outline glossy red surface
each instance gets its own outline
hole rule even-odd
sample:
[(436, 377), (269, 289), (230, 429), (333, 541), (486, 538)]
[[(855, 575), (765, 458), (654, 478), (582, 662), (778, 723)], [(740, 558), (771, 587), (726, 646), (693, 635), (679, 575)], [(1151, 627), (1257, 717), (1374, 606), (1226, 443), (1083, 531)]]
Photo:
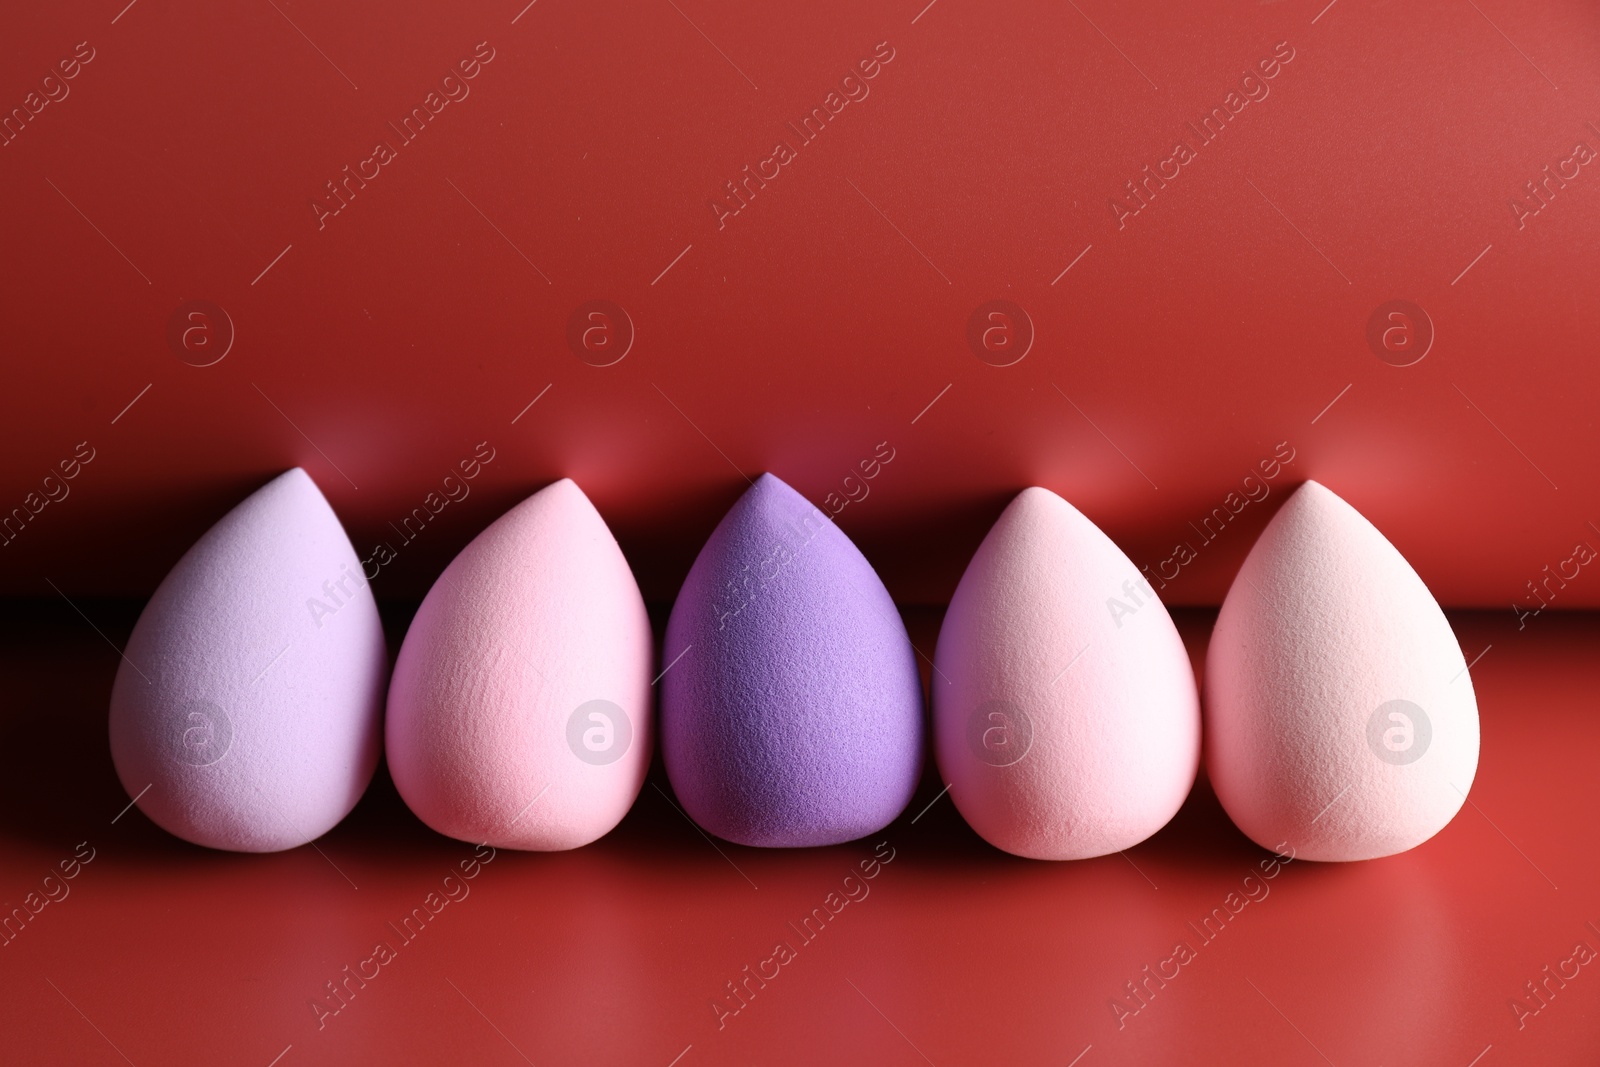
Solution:
[[(845, 2), (773, 7), (727, 2), (210, 3), (100, 0), (87, 6), (23, 5), (6, 17), (0, 107), (16, 107), (82, 41), (95, 56), (0, 149), (0, 297), (8, 358), (0, 408), (0, 514), (10, 514), (82, 440), (97, 458), (4, 549), (0, 594), (143, 595), (215, 517), (276, 471), (304, 463), (368, 553), (482, 440), (501, 457), (384, 570), (379, 596), (419, 597), (452, 554), (512, 502), (563, 474), (579, 480), (620, 535), (651, 600), (670, 600), (699, 545), (749, 475), (771, 469), (818, 502), (870, 490), (838, 515), (903, 603), (944, 603), (977, 541), (1012, 493), (1032, 482), (1060, 491), (1153, 570), (1187, 540), (1198, 553), (1163, 593), (1171, 603), (1215, 604), (1270, 507), (1247, 506), (1212, 543), (1196, 528), (1281, 441), (1296, 453), (1284, 480), (1322, 479), (1387, 532), (1446, 604), (1507, 606), (1596, 532), (1596, 361), (1598, 176), (1572, 150), (1600, 144), (1600, 19), (1586, 0), (1231, 3)], [(789, 131), (883, 42), (892, 56), (810, 143)], [(393, 130), (481, 41), (493, 55), (413, 139)], [(797, 154), (732, 217), (708, 204), (784, 138)], [(569, 349), (572, 317), (596, 299), (626, 310), (609, 347)], [(1275, 73), (1209, 143), (1190, 130), (1264, 60)], [(1392, 351), (1368, 348), (1369, 320), (1394, 299), (1420, 306), (1431, 324), (1396, 322)], [(997, 299), (1027, 313), (981, 347), (969, 347), (973, 315)], [(1147, 164), (1173, 174), (1132, 217), (1110, 207)], [(898, 457), (871, 483), (845, 482), (884, 440)], [(1600, 606), (1600, 582), (1586, 575), (1560, 591), (1561, 604)], [(1549, 167), (1573, 176), (1535, 200), (1525, 187)], [(1164, 165), (1183, 138), (1196, 158)], [(385, 138), (396, 158), (366, 165)]]
[[(1599, 806), (1596, 618), (1548, 615), (1518, 633), (1498, 615), (1453, 616), (1474, 668), (1483, 716), (1483, 762), (1467, 808), (1435, 839), (1402, 856), (1349, 866), (1292, 862), (1263, 879), (1265, 854), (1237, 833), (1202, 784), (1171, 826), (1125, 855), (1074, 863), (1026, 862), (993, 850), (969, 831), (929, 774), (913, 807), (877, 838), (831, 849), (760, 851), (705, 839), (675, 811), (659, 766), (624, 824), (594, 845), (565, 854), (496, 854), (407, 944), (394, 928), (475, 851), (434, 834), (407, 813), (383, 773), (352, 817), (314, 845), (266, 857), (210, 852), (172, 839), (124, 804), (104, 749), (104, 707), (117, 656), (81, 617), (53, 605), (8, 614), (1, 631), (0, 898), (12, 907), (85, 841), (94, 859), (0, 951), (0, 1046), (6, 1063), (140, 1064), (529, 1063), (675, 1064), (962, 1063), (1078, 1064), (1591, 1064), (1600, 1045), (1600, 975), (1569, 961), (1578, 942), (1600, 951), (1600, 872), (1589, 817)], [(1119, 1020), (1110, 1005), (1184, 941), (1195, 955), (1135, 1013)], [(781, 940), (795, 957), (722, 1023), (712, 1006), (747, 966), (766, 968)], [(395, 954), (331, 1016), (311, 1007), (346, 967), (362, 967), (382, 940)], [(846, 889), (855, 894), (808, 944), (790, 926)], [(110, 640), (121, 641), (133, 618), (125, 605), (82, 604)], [(1539, 1004), (1523, 988), (1548, 966), (1578, 973)], [(1247, 901), (1206, 942), (1195, 929), (1233, 893)], [(882, 840), (888, 861), (871, 880), (844, 881)], [(1188, 612), (1179, 621), (1197, 656), (1211, 617)], [(913, 640), (931, 649), (938, 613), (910, 614)], [(1520, 1020), (1509, 1004), (1521, 996), (1531, 1012)]]

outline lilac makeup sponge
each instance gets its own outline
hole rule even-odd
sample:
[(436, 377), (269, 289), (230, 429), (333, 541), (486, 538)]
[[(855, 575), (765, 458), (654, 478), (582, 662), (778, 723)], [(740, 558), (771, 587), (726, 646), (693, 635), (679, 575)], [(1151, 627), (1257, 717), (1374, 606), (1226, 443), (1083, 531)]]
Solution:
[(670, 663), (662, 679), (662, 744), (667, 775), (688, 816), (709, 832), (744, 845), (782, 847), (827, 845), (856, 839), (884, 827), (908, 805), (920, 775), (923, 738), (921, 687), (910, 642), (892, 599), (865, 558), (831, 520), (778, 478), (764, 473), (723, 518), (693, 564), (670, 615), (662, 657)]
[(153, 821), (175, 835), (200, 845), (246, 852), (268, 852), (297, 847), (326, 833), (352, 809), (371, 780), (379, 753), (382, 704), (388, 661), (380, 620), (357, 557), (336, 515), (308, 475), (298, 467), (274, 479), (224, 516), (191, 547), (158, 587), (132, 632), (113, 686), (109, 722), (111, 754), (122, 785)]
[(1349, 861), (1391, 855), (1417, 846), (1443, 828), (1459, 810), (1474, 779), (1479, 751), (1478, 717), (1472, 681), (1449, 622), (1417, 574), (1383, 535), (1351, 506), (1317, 482), (1308, 481), (1285, 501), (1249, 553), (1221, 608), (1206, 660), (1207, 768), (1218, 798), (1237, 826), (1259, 845), (1309, 859)]
[(652, 753), (651, 676), (653, 641), (646, 609), (628, 563), (599, 513), (574, 481), (563, 479), (525, 499), (480, 533), (447, 567), (428, 593), (402, 642), (389, 695), (386, 747), (390, 772), (402, 798), (422, 821), (443, 835), (502, 848), (547, 851), (575, 848), (601, 838), (625, 816), (642, 786)]
[(957, 587), (939, 634), (932, 687), (936, 756), (954, 804), (977, 833), (997, 847), (1022, 857), (1057, 860), (1095, 857), (1128, 848), (1160, 830), (1181, 807), (1198, 773), (1201, 728), (1198, 692), (1187, 652), (1168, 614), (1133, 564), (1101, 530), (1060, 496), (1035, 486), (1017, 495), (985, 537)]

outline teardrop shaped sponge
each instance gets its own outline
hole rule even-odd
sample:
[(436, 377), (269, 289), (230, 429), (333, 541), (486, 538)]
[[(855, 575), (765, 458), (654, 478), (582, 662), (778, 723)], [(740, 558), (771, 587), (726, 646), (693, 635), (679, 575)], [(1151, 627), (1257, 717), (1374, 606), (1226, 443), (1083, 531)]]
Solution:
[(1206, 660), (1207, 769), (1218, 798), (1239, 829), (1263, 847), (1309, 859), (1345, 861), (1387, 856), (1415, 847), (1442, 829), (1461, 807), (1474, 778), (1480, 746), (1474, 688), (1457, 640), (1439, 606), (1413, 569), (1385, 537), (1349, 504), (1320, 484), (1309, 480), (1286, 500), (1249, 553), (1221, 608)]
[(1082, 859), (1124, 850), (1160, 830), (1181, 807), (1197, 775), (1201, 729), (1198, 692), (1190, 660), (1172, 620), (1136, 567), (1100, 529), (1064, 499), (1042, 487), (1031, 487), (1013, 499), (980, 545), (954, 593), (939, 635), (932, 688), (936, 756), (956, 807), (979, 835), (1005, 851), (1033, 859)]
[(667, 774), (687, 814), (709, 832), (744, 845), (780, 847), (826, 845), (852, 840), (883, 828), (908, 805), (920, 775), (923, 738), (921, 687), (910, 642), (895, 605), (868, 562), (831, 520), (778, 478), (764, 473), (723, 518), (693, 564), (671, 613), (663, 652), (662, 743)]
[(158, 587), (132, 632), (114, 683), (109, 718), (111, 754), (122, 785), (153, 821), (175, 835), (203, 846), (247, 852), (268, 852), (296, 847), (322, 835), (343, 819), (361, 797), (377, 765), (388, 660), (379, 616), (355, 553), (335, 513), (307, 474), (296, 467), (256, 491), (210, 528), (185, 554)]
[(638, 797), (652, 754), (651, 690), (652, 635), (646, 609), (628, 563), (598, 511), (574, 482), (564, 478), (522, 501), (485, 529), (458, 554), (431, 588), (402, 643), (391, 685), (386, 738), (389, 768), (403, 800), (424, 823), (447, 836), (502, 848), (548, 851), (576, 848), (614, 829)]

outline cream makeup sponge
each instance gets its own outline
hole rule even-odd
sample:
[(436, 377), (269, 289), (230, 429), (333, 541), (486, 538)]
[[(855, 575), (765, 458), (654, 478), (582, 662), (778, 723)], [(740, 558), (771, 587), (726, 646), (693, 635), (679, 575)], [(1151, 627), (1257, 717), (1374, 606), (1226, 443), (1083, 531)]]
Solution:
[(1457, 641), (1441, 610), (1417, 574), (1377, 529), (1335, 493), (1309, 480), (1286, 501), (1255, 543), (1223, 603), (1206, 659), (1207, 769), (1218, 798), (1240, 830), (1261, 846), (1307, 859), (1351, 861), (1390, 855), (1412, 848), (1436, 834), (1460, 810), (1475, 774), (1480, 745), (1474, 688)]
[(1201, 732), (1198, 694), (1189, 658), (1171, 619), (1135, 566), (1099, 528), (1058, 495), (1036, 486), (1016, 496), (981, 544), (957, 587), (939, 635), (932, 689), (937, 761), (957, 808), (977, 833), (1002, 850), (1036, 859), (1081, 859), (1123, 850), (1152, 835), (1170, 820), (1184, 801), (1197, 774)]
[(391, 685), (386, 740), (389, 769), (400, 794), (419, 819), (444, 835), (497, 847), (543, 851), (575, 848), (603, 836), (624, 817), (642, 786), (652, 752), (651, 694), (652, 634), (644, 603), (625, 558), (599, 513), (575, 483), (564, 478), (524, 500), (480, 533), (447, 567), (426, 596), (402, 644)]
[(388, 661), (380, 620), (353, 549), (331, 507), (305, 472), (297, 468), (276, 478), (235, 507), (196, 542), (161, 583), (134, 627), (114, 684), (110, 707), (110, 749), (121, 784), (154, 822), (177, 836), (201, 845), (252, 853), (294, 848), (326, 833), (355, 806), (376, 768)]

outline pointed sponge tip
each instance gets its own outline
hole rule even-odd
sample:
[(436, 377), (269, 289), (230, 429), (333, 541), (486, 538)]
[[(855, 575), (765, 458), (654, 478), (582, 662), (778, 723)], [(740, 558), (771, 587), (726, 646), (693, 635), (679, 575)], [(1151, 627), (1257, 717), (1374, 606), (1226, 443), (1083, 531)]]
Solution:
[(402, 799), (423, 822), (444, 835), (495, 847), (539, 851), (571, 849), (594, 841), (615, 827), (636, 800), (653, 752), (651, 673), (653, 639), (645, 606), (629, 565), (602, 517), (575, 482), (563, 478), (532, 495), (488, 526), (451, 562), (426, 596), (401, 646), (389, 695), (386, 743), (390, 770)]
[(198, 540), (165, 577), (135, 624), (114, 684), (109, 717), (111, 755), (122, 784), (147, 817), (178, 837), (213, 848), (262, 853), (296, 847), (320, 836), (342, 820), (363, 794), (377, 763), (388, 662), (381, 623), (360, 563), (334, 512), (308, 475), (298, 467), (282, 474), (241, 502)]
[(1170, 616), (1131, 560), (1092, 522), (1054, 492), (1035, 486), (1014, 497), (978, 549), (956, 589), (939, 635), (932, 685), (936, 754), (953, 801), (974, 831), (1000, 849), (1029, 858), (1061, 860), (1101, 856), (1127, 848), (1157, 832), (1178, 811), (1196, 778), (1200, 744), (1200, 702), (1189, 657)]
[(895, 606), (867, 560), (832, 521), (783, 481), (767, 473), (754, 482), (717, 526), (690, 570), (671, 613), (663, 651), (661, 730), (666, 771), (684, 810), (705, 830), (731, 841), (752, 846), (786, 847), (834, 844), (862, 837), (886, 826), (908, 805), (919, 778), (923, 738), (921, 687), (910, 642)]
[(1462, 807), (1475, 775), (1479, 751), (1478, 713), (1471, 677), (1451, 626), (1424, 583), (1395, 547), (1352, 506), (1318, 482), (1308, 481), (1288, 498), (1254, 544), (1221, 608), (1206, 660), (1206, 768), (1219, 800), (1239, 829), (1261, 846), (1307, 859), (1349, 861), (1392, 855), (1419, 845), (1441, 830)]

